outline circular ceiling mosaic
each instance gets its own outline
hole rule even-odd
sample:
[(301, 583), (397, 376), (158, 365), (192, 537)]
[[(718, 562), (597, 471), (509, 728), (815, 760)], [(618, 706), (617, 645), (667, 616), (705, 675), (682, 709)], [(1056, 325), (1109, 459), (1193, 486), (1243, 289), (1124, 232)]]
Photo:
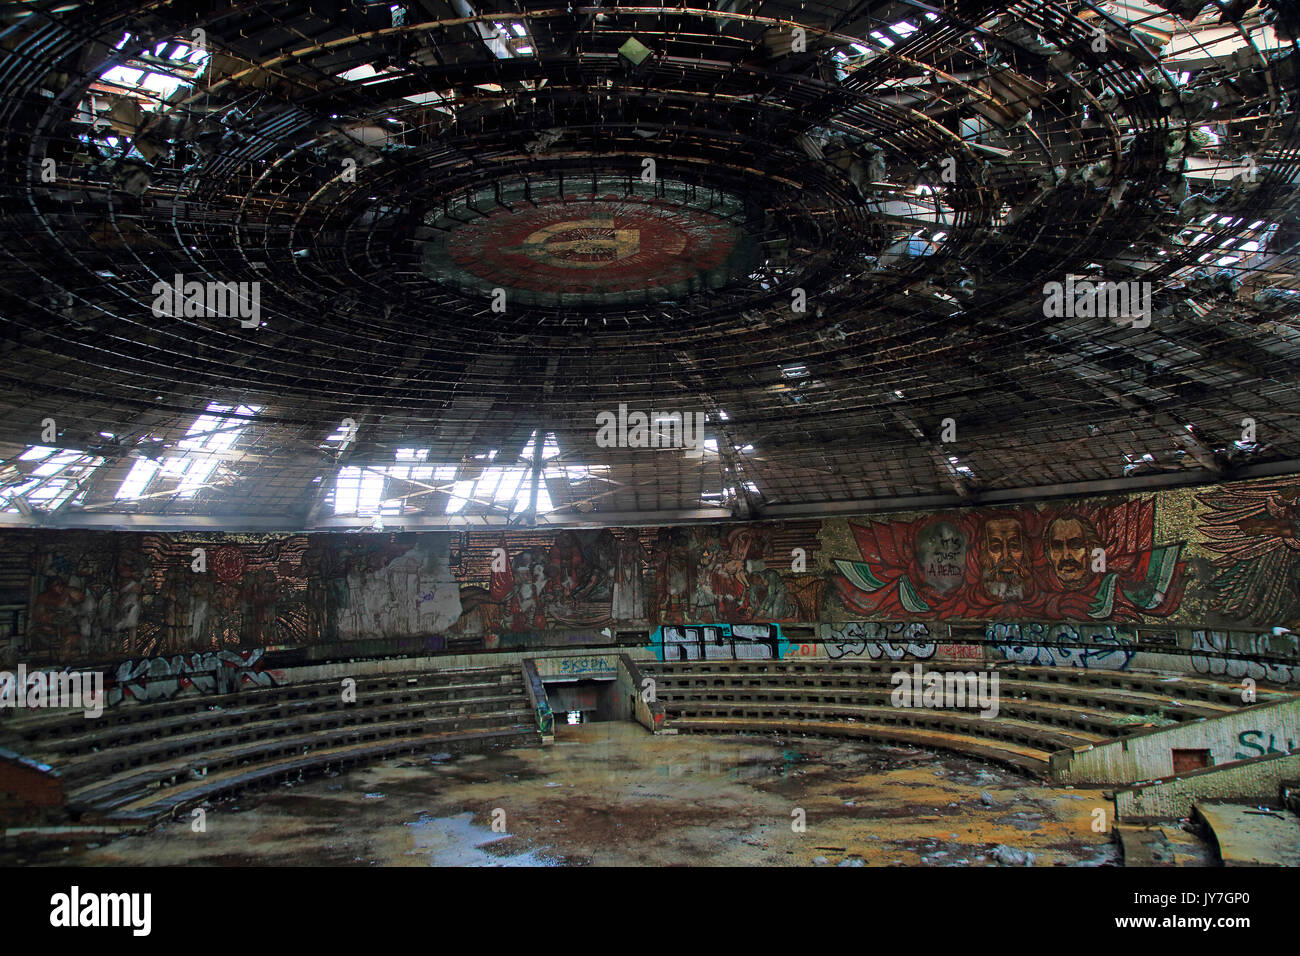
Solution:
[(531, 306), (594, 306), (678, 300), (747, 280), (760, 262), (758, 244), (749, 230), (745, 206), (730, 196), (713, 190), (663, 189), (660, 194), (600, 191), (586, 195), (532, 195), (524, 202), (515, 196), (506, 204), (487, 209), (475, 198), (425, 217), (424, 273), (467, 294), (491, 295), (495, 289), (505, 289), (508, 301)]

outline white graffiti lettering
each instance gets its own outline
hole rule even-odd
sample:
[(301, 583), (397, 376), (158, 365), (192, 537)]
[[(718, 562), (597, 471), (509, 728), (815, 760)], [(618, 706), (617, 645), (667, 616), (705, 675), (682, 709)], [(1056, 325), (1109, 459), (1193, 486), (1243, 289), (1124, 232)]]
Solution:
[(843, 625), (824, 625), (824, 641), (828, 657), (832, 659), (868, 654), (872, 659), (888, 658), (895, 661), (905, 658), (929, 659), (934, 656), (937, 646), (935, 642), (926, 640), (930, 634), (925, 623), (916, 622), (908, 623), (849, 622)]
[(262, 648), (241, 652), (223, 651), (124, 661), (117, 669), (108, 692), (109, 705), (115, 705), (126, 699), (141, 701), (169, 699), (188, 693), (199, 694), (217, 694), (235, 692), (247, 686), (268, 687), (276, 684), (271, 672), (262, 670)]

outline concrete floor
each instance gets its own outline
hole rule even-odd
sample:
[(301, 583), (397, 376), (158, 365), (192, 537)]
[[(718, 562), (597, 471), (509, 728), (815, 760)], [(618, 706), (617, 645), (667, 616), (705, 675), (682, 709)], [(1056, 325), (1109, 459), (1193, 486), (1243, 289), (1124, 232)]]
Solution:
[(1228, 866), (1300, 866), (1300, 825), (1295, 814), (1285, 810), (1269, 811), (1259, 807), (1232, 803), (1206, 803), (1197, 805), (1197, 811), (1213, 832), (1221, 861)]
[[(1108, 806), (1097, 791), (1049, 788), (1007, 770), (975, 760), (915, 750), (811, 738), (651, 736), (633, 722), (558, 726), (555, 746), (447, 758), (413, 757), (215, 805), (206, 811), (206, 833), (194, 833), (188, 818), (108, 843), (43, 854), (30, 862), (93, 865), (701, 865), (998, 865), (988, 856), (999, 844), (1036, 854), (1036, 865), (1114, 865), (1119, 859), (1110, 834), (1093, 832), (1093, 809)], [(807, 816), (804, 833), (792, 830), (796, 808)]]

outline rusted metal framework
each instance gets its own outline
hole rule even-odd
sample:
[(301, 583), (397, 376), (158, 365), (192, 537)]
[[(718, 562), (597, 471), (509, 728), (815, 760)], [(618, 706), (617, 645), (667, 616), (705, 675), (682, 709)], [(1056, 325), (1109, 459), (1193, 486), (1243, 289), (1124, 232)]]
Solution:
[[(636, 522), (803, 515), (921, 503), (965, 502), (1295, 470), (1300, 434), (1296, 96), (1298, 15), (1293, 4), (1182, 0), (791, 3), (732, 0), (674, 6), (420, 0), (404, 3), (40, 2), (4, 4), (0, 32), (2, 414), (0, 424), (0, 522), (56, 525), (330, 527)], [(619, 407), (707, 416), (703, 449), (601, 447), (596, 421)], [(1151, 295), (1149, 314), (1057, 314), (1048, 304), (1050, 283), (1114, 282)], [(256, 315), (209, 296), (199, 310), (157, 290), (176, 278), (257, 298)]]

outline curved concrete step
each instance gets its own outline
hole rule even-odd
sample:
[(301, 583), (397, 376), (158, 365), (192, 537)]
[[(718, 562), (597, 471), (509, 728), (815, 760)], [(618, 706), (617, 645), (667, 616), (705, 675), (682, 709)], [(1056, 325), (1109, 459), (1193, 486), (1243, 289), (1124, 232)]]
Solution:
[[(891, 690), (884, 687), (858, 688), (810, 689), (768, 685), (761, 688), (709, 688), (707, 695), (694, 689), (675, 694), (670, 686), (666, 691), (662, 683), (656, 686), (657, 699), (670, 709), (678, 702), (708, 701), (722, 703), (766, 703), (776, 699), (787, 700), (792, 699), (807, 706), (828, 705), (875, 706), (867, 701), (889, 702)], [(1051, 729), (1067, 728), (1104, 739), (1120, 736), (1142, 726), (1120, 723), (1118, 716), (1110, 712), (1089, 712), (1083, 706), (1044, 701), (1030, 701), (1002, 695), (998, 697), (1000, 713), (1013, 715), (1028, 715), (1042, 719), (1021, 718)]]
[[(168, 700), (126, 703), (106, 709), (94, 723), (99, 730), (151, 723), (164, 719), (205, 714), (214, 706), (229, 710), (245, 707), (264, 707), (339, 697), (340, 679), (325, 679), (239, 690), (233, 693), (184, 696)], [(522, 675), (517, 665), (363, 675), (356, 678), (358, 698), (374, 692), (388, 693), (409, 690), (447, 688), (465, 684), (487, 684), (522, 688)], [(16, 711), (24, 716), (0, 730), (6, 740), (17, 742), (60, 739), (65, 736), (79, 736), (88, 721), (81, 715)], [(23, 750), (20, 742), (14, 749)]]
[[(1162, 694), (1096, 685), (1080, 685), (1026, 681), (1007, 677), (999, 670), (999, 690), (1003, 697), (1022, 700), (1028, 703), (1057, 704), (1068, 707), (1114, 710), (1130, 714), (1143, 714), (1158, 710), (1175, 720), (1188, 720), (1216, 716), (1235, 711), (1239, 706), (1200, 700), (1186, 701)], [(663, 673), (656, 676), (656, 693), (664, 699), (676, 695), (682, 698), (707, 694), (750, 693), (776, 689), (829, 694), (890, 687), (888, 672), (838, 676), (828, 682), (816, 676), (771, 674), (738, 676), (719, 673), (675, 678)]]
[(138, 768), (200, 754), (218, 754), (241, 746), (276, 740), (307, 739), (319, 733), (357, 731), (393, 724), (408, 725), (470, 719), (492, 719), (507, 723), (512, 716), (529, 712), (523, 699), (512, 696), (492, 699), (491, 703), (476, 701), (477, 707), (472, 710), (447, 711), (445, 707), (420, 704), (386, 708), (375, 708), (350, 705), (345, 709), (307, 715), (293, 719), (273, 718), (253, 721), (236, 726), (203, 730), (66, 758), (54, 764), (66, 780), (77, 781), (89, 775), (118, 773), (129, 767)]
[(107, 822), (148, 824), (207, 801), (275, 783), (287, 777), (299, 778), (332, 768), (343, 769), (371, 764), (403, 754), (428, 752), (434, 750), (454, 753), (530, 745), (540, 742), (536, 729), (503, 729), (474, 734), (454, 733), (428, 734), (404, 738), (398, 741), (372, 742), (318, 750), (296, 758), (249, 765), (164, 789), (119, 805), (102, 814)]
[(525, 710), (484, 716), (466, 715), (449, 718), (378, 724), (361, 727), (348, 727), (310, 734), (294, 735), (182, 756), (169, 761), (134, 767), (111, 776), (68, 788), (68, 803), (73, 809), (117, 806), (133, 798), (141, 790), (178, 784), (180, 778), (200, 778), (212, 769), (224, 772), (248, 763), (280, 762), (313, 752), (423, 736), (429, 734), (471, 734), (533, 727), (533, 715)]
[[(248, 732), (260, 725), (272, 723), (320, 721), (350, 713), (358, 723), (373, 721), (362, 720), (368, 714), (392, 715), (407, 711), (426, 713), (457, 706), (472, 706), (490, 711), (507, 702), (522, 704), (526, 697), (521, 689), (505, 695), (449, 696), (445, 698), (430, 698), (417, 694), (408, 702), (387, 704), (381, 699), (367, 699), (362, 702), (345, 704), (337, 696), (277, 704), (211, 710), (201, 714), (169, 717), (111, 728), (106, 734), (87, 733), (54, 741), (44, 748), (31, 750), (49, 762), (65, 766), (74, 764), (81, 758), (158, 743), (182, 742), (207, 734), (220, 736)], [(500, 685), (472, 685), (484, 689), (499, 689)], [(436, 688), (431, 691), (440, 694), (457, 688)]]
[(678, 731), (720, 733), (752, 732), (765, 733), (798, 733), (816, 736), (847, 737), (944, 750), (977, 757), (1013, 767), (1037, 776), (1047, 777), (1050, 752), (1017, 744), (969, 735), (829, 721), (813, 721), (778, 719), (755, 719), (739, 720), (715, 718), (693, 718), (672, 722)]
[[(667, 728), (679, 727), (681, 721), (695, 719), (782, 720), (853, 722), (874, 726), (927, 729), (916, 724), (932, 724), (934, 729), (962, 733), (972, 730), (974, 736), (1005, 741), (1009, 740), (1042, 746), (1046, 752), (1085, 746), (1109, 739), (1098, 735), (1079, 732), (1063, 733), (1060, 729), (1003, 717), (989, 719), (953, 710), (859, 706), (760, 708), (678, 702), (666, 707), (668, 713)], [(768, 713), (773, 709), (789, 710), (785, 713)], [(731, 713), (717, 713), (718, 709)]]

